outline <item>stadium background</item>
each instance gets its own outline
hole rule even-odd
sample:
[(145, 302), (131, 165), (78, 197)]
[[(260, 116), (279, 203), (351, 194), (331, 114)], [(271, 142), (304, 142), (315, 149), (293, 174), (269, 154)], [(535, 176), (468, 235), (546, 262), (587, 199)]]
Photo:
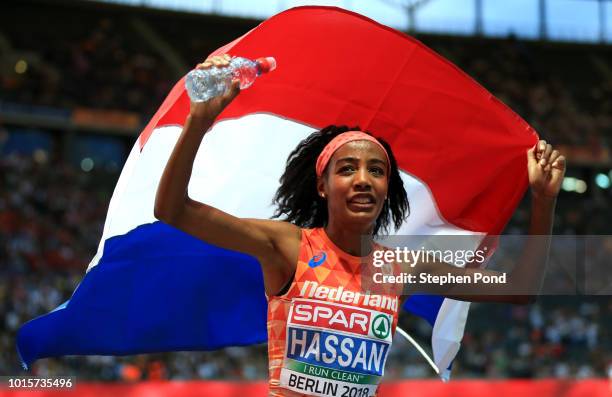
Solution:
[[(3, 1), (0, 19), (0, 375), (23, 375), (15, 351), (15, 333), (21, 323), (52, 310), (70, 297), (97, 248), (109, 200), (120, 171), (134, 140), (177, 79), (212, 51), (256, 26), (262, 20), (83, 1)], [(603, 29), (598, 42), (550, 41), (543, 37), (526, 40), (513, 35), (486, 37), (475, 26), (473, 35), (453, 35), (410, 32), (424, 43), (459, 66), (527, 120), (545, 140), (559, 147), (569, 160), (567, 178), (559, 198), (554, 234), (611, 235), (612, 225), (610, 144), (612, 136), (612, 49)], [(461, 351), (453, 367), (453, 379), (587, 379), (612, 377), (612, 302), (608, 296), (544, 296), (531, 306), (472, 304)], [(230, 348), (215, 352), (184, 352), (122, 357), (68, 357), (37, 361), (32, 372), (40, 376), (75, 375), (79, 381), (127, 382), (183, 380), (263, 381), (267, 375), (266, 345), (244, 348)], [(386, 381), (435, 378), (435, 374), (413, 348), (399, 338), (386, 366)], [(399, 324), (426, 347), (430, 328), (426, 322), (411, 317)], [(526, 198), (503, 233), (526, 233), (528, 218), (528, 202)], [(607, 244), (592, 260), (609, 267), (612, 244)]]

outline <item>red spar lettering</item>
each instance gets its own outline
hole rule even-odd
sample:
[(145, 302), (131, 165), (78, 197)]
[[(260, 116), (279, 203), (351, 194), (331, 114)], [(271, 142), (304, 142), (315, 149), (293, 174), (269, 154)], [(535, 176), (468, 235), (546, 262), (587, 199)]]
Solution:
[(348, 308), (342, 308), (329, 305), (314, 305), (303, 303), (298, 303), (294, 306), (293, 321), (307, 325), (320, 326), (324, 328), (328, 327), (345, 331), (349, 331), (367, 334), (369, 319), (369, 315), (359, 311)]

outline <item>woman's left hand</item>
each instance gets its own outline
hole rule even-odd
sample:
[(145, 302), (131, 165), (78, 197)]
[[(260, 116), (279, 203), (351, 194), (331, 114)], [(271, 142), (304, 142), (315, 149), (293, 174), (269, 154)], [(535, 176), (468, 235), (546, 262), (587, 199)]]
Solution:
[(552, 199), (556, 198), (559, 192), (564, 178), (566, 167), (566, 158), (548, 144), (544, 140), (540, 140), (534, 147), (527, 151), (528, 161), (528, 172), (529, 182), (534, 198), (539, 199)]

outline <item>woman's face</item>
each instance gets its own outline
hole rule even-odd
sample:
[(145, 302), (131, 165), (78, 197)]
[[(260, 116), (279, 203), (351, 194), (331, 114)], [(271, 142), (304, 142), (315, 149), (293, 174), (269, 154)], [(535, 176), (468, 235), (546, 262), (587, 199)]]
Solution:
[(387, 195), (388, 185), (388, 169), (387, 160), (384, 152), (377, 144), (364, 140), (349, 142), (341, 146), (332, 156), (327, 167), (327, 176), (323, 175), (318, 184), (319, 195), (324, 194), (327, 201), (330, 221), (361, 226), (373, 226), (381, 211)]

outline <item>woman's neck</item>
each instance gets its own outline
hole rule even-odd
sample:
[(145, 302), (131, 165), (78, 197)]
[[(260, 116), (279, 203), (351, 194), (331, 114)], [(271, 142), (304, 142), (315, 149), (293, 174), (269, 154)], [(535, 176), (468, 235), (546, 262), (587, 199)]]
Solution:
[(327, 235), (335, 245), (347, 253), (354, 256), (368, 256), (372, 250), (373, 232), (373, 227), (371, 226), (363, 229), (357, 228), (354, 229), (345, 227), (341, 228), (333, 224), (329, 224), (324, 227), (325, 232)]

